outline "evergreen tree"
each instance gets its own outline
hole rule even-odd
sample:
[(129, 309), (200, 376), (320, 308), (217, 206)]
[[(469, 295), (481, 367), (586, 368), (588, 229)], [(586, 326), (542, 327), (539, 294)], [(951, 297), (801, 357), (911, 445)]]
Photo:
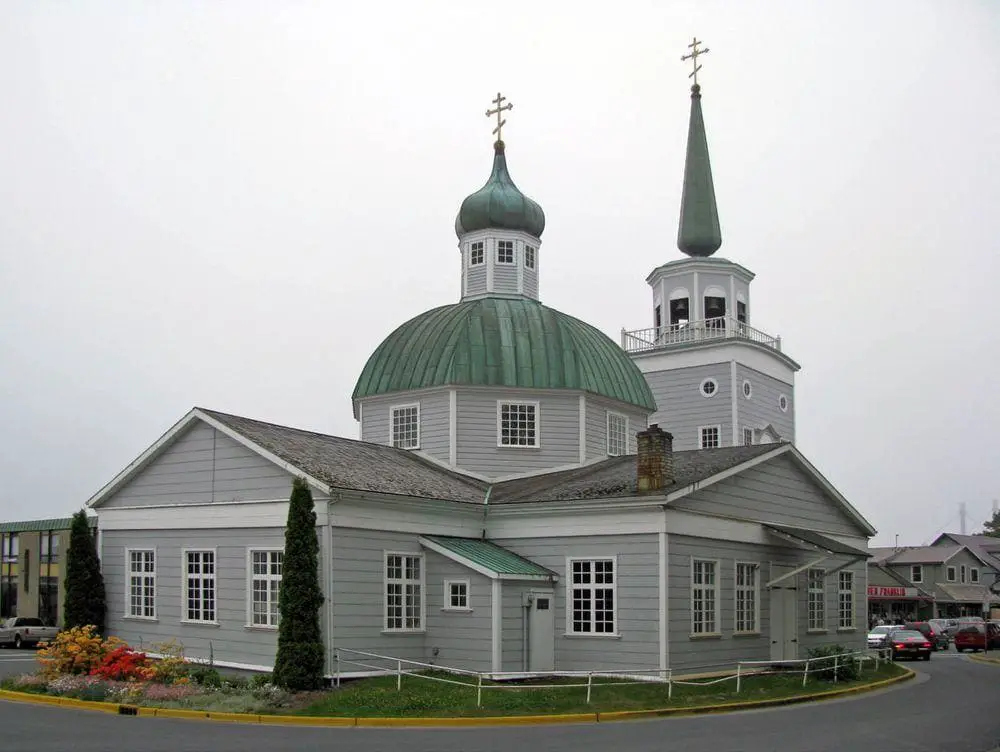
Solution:
[(291, 495), (285, 534), (285, 543), (279, 599), (280, 616), (277, 653), (273, 675), (274, 684), (290, 690), (309, 690), (322, 688), (325, 653), (320, 626), (320, 609), (324, 600), (319, 583), (319, 547), (313, 498), (305, 479), (295, 478)]
[(1000, 511), (997, 511), (990, 520), (984, 522), (981, 534), (983, 535), (1000, 538)]
[(81, 509), (73, 516), (70, 534), (69, 549), (66, 555), (66, 572), (63, 620), (65, 629), (79, 626), (94, 625), (99, 634), (103, 635), (105, 628), (106, 604), (105, 586), (101, 570), (96, 544), (86, 511)]

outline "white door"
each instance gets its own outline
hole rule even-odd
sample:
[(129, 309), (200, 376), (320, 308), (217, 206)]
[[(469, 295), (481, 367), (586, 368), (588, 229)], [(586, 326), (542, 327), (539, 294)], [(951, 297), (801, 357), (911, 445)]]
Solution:
[[(798, 656), (797, 602), (796, 575), (782, 581), (770, 589), (770, 629), (771, 645), (770, 656), (771, 660), (795, 660)], [(776, 579), (792, 569), (788, 567), (782, 567), (771, 565), (771, 580)]]
[(553, 591), (531, 591), (530, 596), (531, 603), (529, 611), (529, 643), (528, 670), (534, 672), (545, 672), (554, 670), (554, 604)]

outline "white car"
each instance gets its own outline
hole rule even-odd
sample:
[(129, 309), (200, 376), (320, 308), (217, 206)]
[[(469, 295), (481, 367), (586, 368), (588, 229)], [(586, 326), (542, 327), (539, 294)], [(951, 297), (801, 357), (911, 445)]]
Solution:
[(867, 635), (867, 646), (872, 649), (884, 647), (888, 636), (893, 632), (904, 628), (900, 625), (881, 625), (873, 628)]

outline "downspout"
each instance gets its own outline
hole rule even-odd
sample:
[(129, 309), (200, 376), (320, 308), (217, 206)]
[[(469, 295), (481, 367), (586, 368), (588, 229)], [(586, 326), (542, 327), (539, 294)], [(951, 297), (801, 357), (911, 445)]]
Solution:
[(523, 612), (522, 625), (522, 671), (527, 673), (529, 669), (529, 623), (531, 604), (528, 594), (522, 594), (522, 608)]
[(489, 502), (493, 486), (491, 485), (487, 488), (484, 500), (484, 510), (482, 524), (483, 522), (483, 527), (481, 537), (485, 541), (487, 537), (487, 532), (486, 528)]

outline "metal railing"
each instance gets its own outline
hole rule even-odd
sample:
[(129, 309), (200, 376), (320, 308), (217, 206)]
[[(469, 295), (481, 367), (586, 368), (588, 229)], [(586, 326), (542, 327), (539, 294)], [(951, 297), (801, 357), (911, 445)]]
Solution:
[[(590, 704), (596, 677), (598, 686), (605, 685), (600, 679), (615, 679), (612, 686), (622, 686), (655, 683), (667, 684), (667, 700), (672, 699), (674, 686), (708, 686), (735, 680), (737, 694), (741, 692), (743, 679), (753, 676), (787, 673), (799, 666), (802, 671), (802, 687), (806, 686), (809, 676), (816, 676), (832, 671), (835, 683), (839, 680), (840, 668), (850, 661), (858, 663), (862, 671), (866, 661), (873, 661), (877, 669), (880, 662), (891, 661), (890, 650), (868, 650), (814, 658), (774, 661), (739, 661), (734, 672), (724, 672), (713, 677), (682, 679), (674, 678), (674, 669), (643, 669), (635, 671), (591, 671), (517, 672), (478, 672), (352, 649), (334, 648), (335, 667), (334, 682), (339, 687), (341, 683), (344, 665), (362, 668), (380, 675), (396, 676), (396, 691), (402, 691), (402, 677), (408, 676), (430, 681), (468, 687), (476, 692), (476, 706), (482, 707), (483, 691), (499, 690), (503, 691), (586, 688), (586, 703)], [(512, 683), (502, 683), (504, 679), (549, 678), (556, 676), (581, 679), (578, 683), (520, 685)], [(463, 680), (430, 675), (426, 671), (435, 671), (467, 678)], [(375, 665), (371, 661), (385, 661), (389, 665)], [(355, 656), (364, 660), (353, 659), (348, 656)]]
[(667, 348), (702, 341), (731, 338), (752, 342), (779, 351), (781, 350), (781, 336), (773, 336), (729, 316), (723, 316), (684, 323), (629, 331), (622, 328), (621, 335), (621, 346), (627, 353), (638, 353)]

